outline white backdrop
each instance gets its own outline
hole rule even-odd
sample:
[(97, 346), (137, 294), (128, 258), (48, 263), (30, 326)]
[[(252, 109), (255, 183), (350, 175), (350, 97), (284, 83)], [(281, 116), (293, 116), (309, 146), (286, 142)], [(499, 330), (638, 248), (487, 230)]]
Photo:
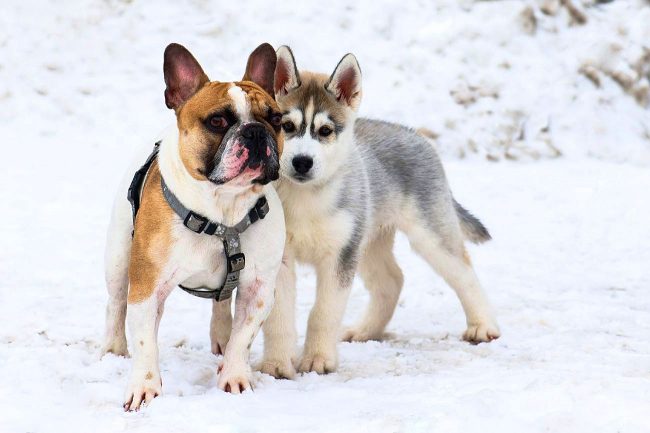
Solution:
[[(0, 432), (170, 431), (461, 432), (487, 431), (648, 432), (650, 399), (649, 199), (650, 117), (644, 91), (647, 87), (650, 9), (644, 1), (626, 1), (582, 6), (588, 20), (585, 25), (574, 25), (565, 9), (547, 16), (535, 1), (212, 2), (199, 0), (166, 2), (94, 1), (10, 1), (0, 4), (0, 136), (3, 141), (0, 176)], [(341, 370), (328, 376), (305, 375), (294, 381), (277, 381), (257, 373), (256, 392), (232, 397), (215, 389), (217, 357), (211, 356), (208, 335), (209, 303), (175, 291), (169, 300), (160, 331), (161, 365), (165, 395), (138, 414), (122, 414), (120, 405), (131, 361), (111, 356), (99, 359), (105, 297), (102, 268), (104, 235), (114, 191), (134, 148), (147, 143), (174, 120), (163, 99), (162, 52), (170, 41), (183, 43), (194, 53), (212, 79), (240, 79), (248, 53), (262, 41), (292, 46), (300, 68), (330, 72), (343, 54), (354, 51), (360, 61), (365, 85), (361, 114), (430, 129), (437, 139), (456, 198), (486, 223), (495, 241), (471, 250), (478, 273), (498, 311), (503, 337), (488, 345), (471, 346), (459, 340), (465, 325), (460, 306), (452, 291), (399, 239), (397, 249), (407, 280), (387, 341), (340, 345)], [(311, 269), (299, 269), (299, 333), (302, 339), (315, 285)], [(349, 325), (360, 315), (368, 297), (357, 280), (345, 320)], [(253, 362), (261, 358), (261, 336), (253, 347)]]

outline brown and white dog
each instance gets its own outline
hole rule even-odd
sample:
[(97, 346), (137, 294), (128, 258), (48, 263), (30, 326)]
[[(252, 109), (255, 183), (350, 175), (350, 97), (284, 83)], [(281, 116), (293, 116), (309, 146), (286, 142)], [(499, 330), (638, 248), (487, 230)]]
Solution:
[[(125, 397), (124, 410), (134, 410), (161, 394), (162, 386), (158, 362), (157, 334), (165, 300), (178, 284), (190, 287), (221, 287), (226, 273), (224, 247), (217, 237), (189, 230), (166, 201), (161, 186), (161, 179), (185, 207), (213, 221), (233, 227), (245, 217), (261, 196), (266, 196), (270, 211), (265, 218), (256, 222), (240, 235), (241, 249), (247, 261), (240, 274), (237, 292), (234, 321), (230, 317), (231, 301), (214, 302), (210, 335), (213, 352), (224, 354), (218, 377), (218, 388), (237, 394), (251, 387), (251, 371), (248, 361), (250, 346), (273, 304), (276, 275), (280, 266), (285, 239), (285, 229), (282, 205), (270, 182), (278, 177), (278, 160), (283, 144), (280, 110), (273, 98), (273, 79), (276, 56), (271, 45), (263, 44), (250, 55), (243, 79), (239, 82), (211, 82), (193, 56), (182, 45), (170, 44), (164, 52), (165, 99), (167, 107), (175, 110), (178, 128), (161, 142), (158, 158), (150, 168), (141, 193), (141, 205), (134, 225), (129, 203), (125, 197), (126, 188), (119, 190), (109, 228), (106, 252), (106, 279), (109, 296), (104, 352), (128, 355), (124, 319), (128, 316), (133, 355), (133, 368)], [(134, 171), (130, 171), (125, 182), (130, 181)]]

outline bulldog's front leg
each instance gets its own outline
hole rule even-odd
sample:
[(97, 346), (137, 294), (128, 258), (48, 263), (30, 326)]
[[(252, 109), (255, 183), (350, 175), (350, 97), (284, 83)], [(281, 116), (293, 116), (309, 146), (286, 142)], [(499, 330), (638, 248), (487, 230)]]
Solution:
[(129, 292), (129, 301), (127, 311), (127, 318), (131, 335), (133, 362), (130, 380), (125, 395), (124, 410), (129, 411), (138, 410), (143, 403), (147, 404), (162, 393), (162, 382), (159, 367), (157, 336), (160, 320), (163, 312), (165, 299), (170, 291), (169, 286), (157, 287), (147, 298), (141, 299), (143, 291), (137, 286), (131, 285)]
[(317, 275), (317, 290), (315, 304), (310, 313), (304, 350), (299, 366), (299, 372), (309, 372), (313, 371), (322, 374), (335, 371), (338, 365), (338, 358), (336, 345), (338, 341), (340, 327), (353, 280), (356, 264), (343, 263), (344, 267), (335, 259), (321, 261), (316, 267)]
[(226, 347), (223, 363), (219, 368), (218, 387), (227, 392), (238, 394), (251, 387), (252, 374), (249, 362), (250, 347), (262, 324), (268, 315), (272, 306), (274, 298), (273, 284), (257, 276), (251, 283), (243, 285), (237, 291), (234, 320), (230, 338)]

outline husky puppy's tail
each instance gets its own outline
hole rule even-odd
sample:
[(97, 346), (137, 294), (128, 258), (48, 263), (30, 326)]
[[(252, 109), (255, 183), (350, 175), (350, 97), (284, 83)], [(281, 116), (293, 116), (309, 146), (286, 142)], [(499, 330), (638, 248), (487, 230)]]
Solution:
[(454, 199), (453, 201), (456, 212), (460, 220), (462, 230), (465, 237), (470, 241), (474, 243), (479, 244), (490, 240), (491, 236), (485, 226), (481, 223), (479, 219), (474, 216), (464, 208)]

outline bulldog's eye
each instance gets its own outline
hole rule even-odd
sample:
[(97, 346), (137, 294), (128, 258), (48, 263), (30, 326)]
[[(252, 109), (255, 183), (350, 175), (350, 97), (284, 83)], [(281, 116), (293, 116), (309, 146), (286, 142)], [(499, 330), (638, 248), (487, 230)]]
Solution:
[(220, 115), (213, 115), (207, 119), (207, 126), (212, 130), (216, 132), (222, 132), (226, 130), (229, 126), (228, 121), (224, 116)]
[(329, 126), (321, 126), (323, 127), (319, 128), (318, 133), (320, 136), (325, 137), (329, 136), (333, 131)]
[(270, 116), (270, 123), (275, 126), (280, 126), (282, 123), (282, 114), (278, 113), (275, 113)]
[(282, 127), (285, 132), (288, 133), (294, 132), (296, 129), (296, 128), (293, 122), (289, 121), (285, 121), (287, 122), (282, 123)]

